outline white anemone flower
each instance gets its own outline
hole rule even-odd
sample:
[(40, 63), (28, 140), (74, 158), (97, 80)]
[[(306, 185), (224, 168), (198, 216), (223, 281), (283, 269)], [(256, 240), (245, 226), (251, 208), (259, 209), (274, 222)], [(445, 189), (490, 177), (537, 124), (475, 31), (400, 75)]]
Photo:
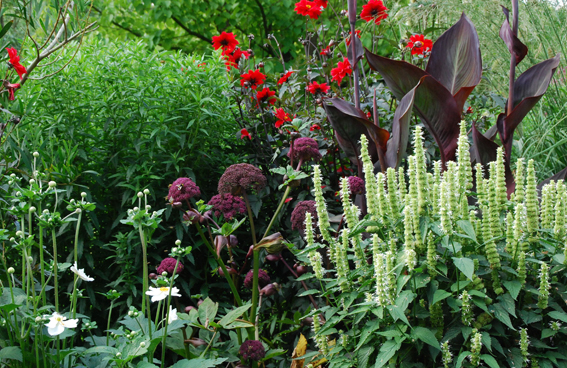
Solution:
[(73, 266), (71, 266), (70, 270), (74, 273), (80, 278), (85, 281), (92, 282), (90, 281), (94, 281), (94, 278), (88, 276), (84, 271), (84, 269), (78, 269), (77, 267), (77, 263), (75, 262)]
[[(159, 301), (164, 299), (168, 297), (170, 291), (170, 287), (163, 287), (157, 288), (153, 287), (149, 287), (149, 291), (146, 291), (146, 295), (152, 296), (151, 297), (151, 302)], [(180, 297), (179, 291), (180, 291), (177, 287), (173, 287), (171, 290), (171, 296), (175, 296)]]
[(177, 309), (173, 309), (171, 305), (170, 308), (168, 316), (168, 324), (171, 324), (173, 321), (178, 320)]
[(64, 332), (65, 328), (77, 328), (78, 319), (72, 319), (68, 320), (67, 318), (56, 312), (54, 312), (50, 318), (49, 316), (49, 323), (45, 324), (48, 329), (48, 333), (52, 336), (56, 336)]

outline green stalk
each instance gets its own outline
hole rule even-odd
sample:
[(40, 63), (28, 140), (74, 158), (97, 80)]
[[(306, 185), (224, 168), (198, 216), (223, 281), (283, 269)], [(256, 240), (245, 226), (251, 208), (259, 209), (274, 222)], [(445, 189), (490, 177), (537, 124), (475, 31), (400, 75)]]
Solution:
[[(75, 234), (74, 245), (74, 262), (76, 267), (78, 268), (78, 242), (80, 226), (82, 218), (82, 209), (81, 212), (79, 212)], [(74, 287), (72, 296), (73, 304), (73, 319), (77, 318), (76, 317), (76, 313), (77, 295), (76, 287), (78, 276), (77, 274), (74, 274)]]
[[(149, 310), (149, 302), (146, 293), (148, 289), (148, 277), (147, 254), (147, 246), (144, 232), (141, 225), (139, 227), (139, 232), (142, 245), (143, 257), (143, 282), (142, 305), (142, 314), (145, 314), (146, 302), (148, 305)], [(149, 319), (149, 313), (148, 316)]]
[[(256, 324), (256, 317), (258, 302), (259, 295), (258, 284), (259, 262), (259, 250), (255, 249), (253, 251), (253, 275), (252, 298), (252, 304), (251, 308), (250, 321), (255, 325), (251, 329), (252, 335), (255, 335), (258, 327)], [(257, 243), (254, 224), (252, 211), (250, 206), (248, 197), (245, 191), (243, 191), (243, 197), (244, 197), (250, 223), (253, 242), (253, 247), (255, 248)]]
[(54, 284), (55, 306), (55, 311), (59, 313), (58, 292), (58, 274), (57, 253), (57, 249), (56, 238), (55, 229), (52, 229), (53, 254), (54, 263), (53, 267), (54, 277)]
[[(40, 278), (42, 286), (46, 285), (45, 275), (44, 264), (43, 238), (43, 228), (41, 225), (39, 228), (39, 245), (40, 267)], [(44, 306), (47, 305), (46, 297), (45, 292), (43, 286), (40, 296), (42, 300)], [(41, 212), (41, 208), (40, 206), (40, 210)]]
[(107, 327), (106, 342), (107, 347), (109, 344), (109, 331), (108, 331), (110, 328), (111, 315), (114, 303), (114, 300), (112, 300), (111, 303), (109, 310), (109, 312), (107, 322)]
[[(162, 341), (162, 345), (161, 366), (163, 368), (164, 366), (165, 360), (166, 342), (167, 332), (169, 321), (169, 313), (171, 305), (171, 296), (173, 284), (179, 263), (179, 257), (177, 257), (176, 264), (174, 268), (173, 274), (170, 280), (169, 290), (169, 294), (167, 300), (166, 311), (164, 331)], [(159, 311), (159, 305), (158, 308)]]

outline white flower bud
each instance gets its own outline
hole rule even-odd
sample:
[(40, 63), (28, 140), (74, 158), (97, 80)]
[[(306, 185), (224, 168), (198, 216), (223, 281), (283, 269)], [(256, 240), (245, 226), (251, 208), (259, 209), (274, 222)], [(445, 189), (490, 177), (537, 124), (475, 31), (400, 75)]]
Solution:
[(15, 239), (16, 238), (12, 237), (9, 239), (11, 242), (15, 242)]
[(35, 182), (35, 178), (34, 180), (33, 178), (29, 180), (30, 185), (31, 184), (34, 184)]
[(146, 211), (148, 211), (152, 208), (151, 207), (150, 205), (146, 205), (145, 207)]
[(121, 352), (117, 352), (116, 355), (116, 357), (121, 357), (122, 353), (121, 355)]
[(175, 245), (177, 246), (180, 246), (181, 244), (181, 239), (180, 241), (179, 239), (175, 241)]
[(132, 317), (134, 313), (131, 309), (128, 313), (128, 316)]
[(141, 343), (140, 341), (140, 347), (143, 348), (146, 346), (146, 343), (142, 341)]
[(7, 271), (9, 275), (10, 274), (11, 274), (15, 273), (15, 269), (13, 267), (9, 267)]
[(146, 195), (149, 195), (150, 193), (149, 189), (144, 189), (143, 193)]
[(33, 157), (37, 158), (38, 156), (39, 158), (39, 152), (35, 151), (34, 153), (33, 151)]
[(20, 230), (19, 229), (16, 233), (16, 236), (21, 237), (23, 237), (24, 233)]
[(48, 186), (51, 188), (53, 188), (57, 185), (55, 181), (49, 181)]
[(79, 208), (78, 208), (74, 211), (78, 214), (79, 214), (83, 211)]
[(112, 293), (117, 293), (117, 290), (114, 290), (113, 288)]
[(168, 275), (167, 271), (164, 271), (160, 274), (163, 276), (167, 276)]
[(139, 208), (138, 207), (134, 207), (133, 210), (135, 211), (139, 211)]
[(32, 206), (29, 208), (29, 212), (31, 213), (35, 213), (36, 211), (36, 207)]
[(143, 197), (143, 193), (142, 192), (138, 192), (137, 195), (138, 198), (142, 198)]
[(10, 175), (11, 178), (15, 178), (17, 176), (13, 173), (11, 174)]
[(38, 315), (35, 319), (36, 324), (37, 323), (40, 323), (42, 320), (43, 319), (39, 316)]
[(29, 263), (32, 263), (33, 262), (33, 258), (34, 257), (30, 256), (27, 258)]
[(87, 194), (86, 192), (81, 192), (81, 197), (84, 198), (88, 195)]

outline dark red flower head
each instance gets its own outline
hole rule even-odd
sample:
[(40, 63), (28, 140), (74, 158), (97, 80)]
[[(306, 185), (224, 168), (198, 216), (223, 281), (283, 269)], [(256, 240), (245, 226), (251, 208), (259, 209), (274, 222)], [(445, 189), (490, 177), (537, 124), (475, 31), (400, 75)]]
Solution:
[(467, 114), (469, 114), (473, 113), (473, 110), (471, 106), (469, 106), (466, 111)]
[(169, 192), (167, 198), (170, 203), (183, 202), (189, 199), (200, 195), (200, 188), (189, 178), (183, 177), (179, 178), (173, 182), (169, 189)]
[(327, 47), (321, 50), (320, 55), (326, 56), (327, 57), (331, 57), (332, 55), (332, 53), (330, 49), (330, 46), (327, 46)]
[(9, 61), (12, 66), (13, 66), (20, 78), (21, 80), (23, 75), (27, 72), (25, 67), (24, 66), (20, 64), (20, 58), (17, 53), (17, 50), (14, 48), (6, 48), (7, 51), (9, 55)]
[(285, 112), (283, 108), (277, 108), (274, 113), (275, 117), (278, 119), (275, 124), (275, 127), (279, 129), (281, 126), (287, 122), (291, 122), (292, 120), (288, 113)]
[(255, 89), (260, 85), (264, 83), (266, 76), (258, 70), (252, 71), (251, 69), (249, 72), (241, 75), (241, 79), (240, 84), (244, 87), (246, 82), (248, 84), (247, 88), (248, 87)]
[(328, 6), (328, 0), (314, 0), (314, 3), (324, 9)]
[(245, 340), (242, 344), (239, 350), (240, 355), (242, 356), (244, 360), (248, 360), (257, 361), (263, 359), (265, 356), (265, 350), (261, 342), (256, 340)]
[(318, 82), (314, 81), (308, 86), (308, 88), (309, 92), (315, 95), (318, 94), (325, 94), (329, 91), (330, 87), (325, 83), (319, 84)]
[(248, 59), (250, 55), (247, 51), (243, 51), (238, 47), (233, 50), (224, 50), (223, 53), (222, 53), (226, 60), (225, 65), (227, 66), (227, 70), (230, 70), (232, 68), (238, 68), (238, 67), (239, 62), (243, 56), (246, 59)]
[(365, 190), (365, 184), (364, 180), (356, 176), (349, 176), (348, 178), (349, 188), (351, 193), (354, 194), (363, 194)]
[(213, 46), (215, 50), (216, 50), (222, 47), (223, 51), (229, 50), (233, 50), (239, 43), (236, 39), (233, 33), (231, 32), (228, 33), (223, 31), (219, 36), (213, 36), (212, 41), (213, 39)]
[(370, 0), (367, 4), (362, 7), (362, 11), (360, 15), (362, 19), (366, 20), (368, 22), (374, 20), (375, 24), (379, 25), (383, 19), (386, 19), (389, 15), (385, 12), (389, 9), (386, 8), (381, 0)]
[[(258, 276), (258, 285), (261, 289), (262, 288), (268, 284), (270, 283), (270, 278), (266, 271), (259, 269)], [(253, 285), (253, 270), (250, 270), (247, 274), (244, 281), (244, 286), (249, 289), (252, 289)]]
[[(161, 275), (165, 270), (169, 276), (173, 275), (174, 269), (178, 275), (179, 274), (183, 271), (184, 267), (184, 266), (181, 262), (177, 263), (177, 260), (174, 258), (169, 257), (162, 260), (160, 264), (157, 268), (157, 275)], [(175, 269), (176, 265), (177, 264), (177, 269), (176, 267)]]
[(269, 88), (265, 87), (260, 91), (257, 92), (256, 97), (257, 103), (257, 107), (259, 107), (259, 104), (265, 103), (267, 102), (272, 105), (274, 105), (276, 101), (276, 98), (274, 97), (276, 93), (275, 91), (270, 91)]
[(322, 6), (319, 1), (301, 0), (295, 4), (295, 10), (299, 15), (308, 16), (312, 19), (317, 19), (321, 15), (322, 9), (321, 11)]
[(352, 71), (351, 66), (349, 60), (345, 57), (343, 61), (338, 63), (337, 67), (331, 70), (332, 80), (336, 80), (339, 85), (341, 83), (343, 78), (348, 74), (352, 74)]
[(243, 163), (239, 164), (236, 164), (229, 166), (219, 180), (218, 187), (218, 192), (222, 194), (225, 193), (230, 193), (234, 195), (239, 195), (244, 190), (248, 191), (252, 190), (257, 192), (261, 190), (265, 187), (267, 182), (266, 177), (262, 174), (261, 170), (247, 163)]
[(231, 220), (235, 216), (239, 214), (244, 214), (246, 211), (246, 206), (244, 201), (240, 197), (231, 195), (229, 192), (224, 194), (219, 194), (212, 197), (208, 204), (213, 206), (214, 215), (218, 217), (222, 213), (226, 220)]
[(244, 129), (241, 129), (240, 134), (241, 132), (241, 139), (244, 139), (246, 137), (250, 140), (251, 140), (251, 136), (249, 132), (248, 132), (246, 128), (242, 128)]
[(288, 81), (289, 77), (295, 72), (293, 71), (288, 71), (278, 80), (277, 84), (280, 85)]
[(303, 233), (305, 226), (305, 216), (307, 212), (311, 213), (312, 219), (314, 225), (316, 223), (318, 218), (316, 210), (316, 205), (315, 201), (310, 200), (306, 201), (302, 201), (298, 203), (292, 212), (291, 217), (292, 230), (298, 230)]
[[(317, 162), (321, 160), (322, 157), (319, 151), (317, 142), (313, 138), (305, 137), (295, 139), (293, 147), (293, 153), (294, 159), (299, 160), (306, 162), (310, 160), (313, 160)], [(291, 159), (291, 149), (287, 154)]]
[(430, 52), (433, 45), (432, 40), (428, 39), (425, 39), (424, 35), (412, 35), (410, 38), (410, 42), (408, 42), (407, 47), (411, 49), (411, 55), (424, 55), (425, 52)]

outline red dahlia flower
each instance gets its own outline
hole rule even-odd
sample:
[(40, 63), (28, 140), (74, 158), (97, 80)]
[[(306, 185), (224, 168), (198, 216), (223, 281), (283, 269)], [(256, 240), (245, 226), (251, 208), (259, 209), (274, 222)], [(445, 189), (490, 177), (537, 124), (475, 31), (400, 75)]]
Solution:
[(293, 71), (288, 71), (278, 80), (277, 84), (280, 85), (288, 81), (289, 77), (295, 72)]
[(330, 87), (325, 83), (319, 84), (318, 82), (314, 81), (308, 86), (308, 88), (309, 92), (315, 95), (316, 94), (325, 94), (329, 91)]
[(327, 46), (327, 47), (321, 50), (320, 55), (327, 56), (325, 57), (330, 57), (332, 53), (330, 49), (330, 46)]
[(285, 122), (291, 122), (292, 120), (288, 113), (285, 112), (283, 108), (277, 108), (275, 111), (275, 117), (278, 119), (275, 124), (275, 127), (279, 129)]
[(224, 50), (222, 54), (226, 59), (227, 61), (224, 63), (229, 71), (232, 67), (233, 68), (237, 69), (240, 60), (243, 56), (247, 60), (250, 55), (247, 51), (243, 51), (239, 48), (238, 47), (233, 50)]
[(13, 66), (20, 78), (21, 80), (23, 75), (27, 72), (25, 67), (24, 66), (20, 64), (20, 58), (17, 54), (17, 50), (14, 48), (6, 48), (7, 51), (9, 55), (9, 61), (12, 66)]
[(408, 42), (407, 47), (411, 49), (411, 55), (424, 55), (425, 52), (430, 52), (433, 44), (431, 39), (425, 39), (424, 35), (412, 35), (410, 38), (410, 42)]
[(240, 134), (241, 132), (241, 139), (244, 139), (246, 137), (250, 140), (251, 140), (251, 136), (247, 130), (248, 129), (245, 128), (241, 129)]
[(314, 3), (323, 8), (326, 8), (328, 5), (328, 0), (314, 0)]
[(234, 34), (231, 32), (228, 33), (223, 31), (219, 36), (213, 36), (212, 41), (213, 39), (213, 46), (215, 50), (222, 48), (224, 52), (224, 50), (233, 50), (239, 43), (235, 38)]
[(469, 106), (466, 111), (467, 114), (469, 114), (473, 113), (473, 110), (471, 106)]
[(257, 103), (257, 107), (259, 107), (259, 104), (262, 103), (268, 102), (272, 105), (274, 105), (276, 101), (276, 97), (272, 97), (277, 93), (274, 91), (270, 91), (267, 87), (262, 89), (262, 90), (257, 92), (256, 97)]
[(321, 127), (319, 125), (315, 124), (310, 127), (310, 131), (321, 130)]
[(254, 89), (255, 89), (260, 85), (264, 83), (266, 76), (258, 70), (252, 71), (251, 69), (249, 72), (241, 75), (241, 86), (244, 86), (247, 81), (248, 85), (247, 87)]
[[(352, 32), (349, 32), (349, 36), (345, 41), (347, 46), (350, 46), (351, 38), (351, 36)], [(361, 37), (361, 31), (359, 30), (355, 30), (355, 32), (360, 40)]]
[(367, 4), (363, 6), (361, 14), (360, 13), (361, 18), (369, 22), (374, 19), (375, 24), (378, 25), (381, 23), (381, 20), (386, 19), (389, 15), (385, 12), (389, 9), (386, 8), (381, 0), (370, 0)]
[(348, 74), (352, 74), (352, 71), (351, 66), (349, 60), (345, 57), (343, 61), (338, 63), (337, 67), (331, 70), (332, 80), (336, 80), (339, 85), (341, 83), (343, 78)]
[(317, 19), (321, 14), (321, 6), (318, 1), (302, 0), (295, 4), (295, 10), (299, 15), (308, 16), (312, 19)]

